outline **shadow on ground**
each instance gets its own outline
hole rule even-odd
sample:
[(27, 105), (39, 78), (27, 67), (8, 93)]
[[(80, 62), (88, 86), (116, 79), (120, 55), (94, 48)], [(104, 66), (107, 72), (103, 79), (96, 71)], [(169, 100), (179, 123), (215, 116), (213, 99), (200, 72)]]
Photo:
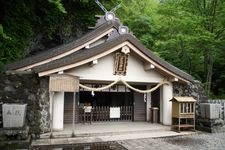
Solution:
[(206, 141), (203, 139), (197, 139), (193, 137), (176, 137), (172, 138), (167, 138), (163, 139), (165, 140), (165, 142), (175, 145), (184, 146), (191, 146), (189, 145), (193, 146), (197, 145), (201, 145), (207, 142), (208, 141)]
[(49, 146), (36, 146), (31, 148), (31, 150), (128, 150), (121, 145), (116, 142), (101, 142), (99, 143), (92, 143), (76, 144), (63, 145)]

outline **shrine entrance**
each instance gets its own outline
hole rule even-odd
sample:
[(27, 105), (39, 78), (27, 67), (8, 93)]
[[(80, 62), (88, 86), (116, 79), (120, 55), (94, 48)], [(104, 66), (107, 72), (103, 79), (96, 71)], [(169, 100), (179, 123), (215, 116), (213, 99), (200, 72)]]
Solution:
[[(95, 91), (97, 92), (90, 91), (80, 88), (80, 92), (79, 92), (76, 104), (76, 111), (75, 120), (76, 123), (82, 123), (84, 120), (84, 107), (89, 105), (92, 109), (92, 114), (91, 112), (93, 122), (106, 121), (133, 121), (133, 102), (134, 104), (133, 95), (133, 91), (130, 90), (123, 85), (118, 85), (116, 84), (110, 88), (100, 91)], [(72, 94), (68, 93), (66, 95), (65, 93), (64, 112), (64, 123), (68, 124), (72, 123), (72, 118), (71, 107), (73, 96)], [(99, 87), (103, 85), (98, 84), (90, 84), (86, 86), (95, 87)]]

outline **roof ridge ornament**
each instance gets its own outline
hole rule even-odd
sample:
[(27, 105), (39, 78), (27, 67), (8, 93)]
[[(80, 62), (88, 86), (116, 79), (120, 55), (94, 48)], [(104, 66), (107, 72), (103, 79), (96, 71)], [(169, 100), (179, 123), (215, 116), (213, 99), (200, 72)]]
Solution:
[(107, 21), (114, 20), (116, 19), (115, 14), (114, 12), (120, 8), (121, 7), (121, 3), (109, 11), (102, 5), (103, 4), (98, 1), (100, 0), (95, 0), (96, 4), (105, 12), (105, 18)]
[(107, 9), (98, 1), (100, 0), (95, 0), (95, 1), (99, 6), (105, 13), (109, 12), (113, 12), (113, 13), (120, 8), (121, 8), (121, 3), (119, 4), (115, 7), (109, 11), (107, 11)]

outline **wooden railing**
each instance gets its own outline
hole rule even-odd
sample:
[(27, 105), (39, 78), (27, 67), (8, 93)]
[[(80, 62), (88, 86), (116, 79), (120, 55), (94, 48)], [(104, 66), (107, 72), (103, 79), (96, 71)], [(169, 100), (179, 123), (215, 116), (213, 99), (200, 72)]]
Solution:
[[(120, 118), (110, 118), (110, 106), (94, 106), (91, 113), (87, 113), (85, 114), (86, 118), (86, 121), (89, 121), (91, 117), (89, 116), (92, 115), (92, 121), (96, 122), (105, 121), (132, 121), (133, 115), (133, 106), (120, 106)], [(83, 122), (84, 120), (84, 110), (85, 109), (81, 108), (79, 110), (79, 122)]]

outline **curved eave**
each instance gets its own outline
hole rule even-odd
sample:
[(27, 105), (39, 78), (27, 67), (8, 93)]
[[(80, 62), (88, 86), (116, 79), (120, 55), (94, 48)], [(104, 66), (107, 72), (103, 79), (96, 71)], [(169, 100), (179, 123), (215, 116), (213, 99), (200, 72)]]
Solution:
[(17, 70), (22, 71), (31, 69), (34, 67), (48, 63), (54, 60), (62, 58), (75, 52), (94, 42), (104, 36), (111, 32), (112, 32), (113, 28), (114, 28), (118, 29), (120, 24), (118, 22), (112, 21), (110, 21), (103, 24), (97, 28), (88, 33), (79, 39), (75, 41), (65, 44), (59, 46), (48, 50), (33, 56), (29, 57), (26, 58), (10, 64), (8, 64), (5, 66), (5, 70)]
[(193, 81), (193, 80), (192, 76), (172, 65), (160, 58), (155, 55), (137, 40), (136, 38), (129, 34), (125, 34), (104, 43), (92, 48), (83, 50), (78, 52), (79, 53), (74, 53), (63, 58), (58, 60), (53, 61), (48, 63), (34, 68), (35, 72), (39, 73), (39, 76), (42, 76), (54, 73), (75, 67), (89, 62), (109, 54), (117, 50), (123, 46), (127, 45), (146, 60), (153, 64), (158, 68), (164, 72), (185, 82)]

